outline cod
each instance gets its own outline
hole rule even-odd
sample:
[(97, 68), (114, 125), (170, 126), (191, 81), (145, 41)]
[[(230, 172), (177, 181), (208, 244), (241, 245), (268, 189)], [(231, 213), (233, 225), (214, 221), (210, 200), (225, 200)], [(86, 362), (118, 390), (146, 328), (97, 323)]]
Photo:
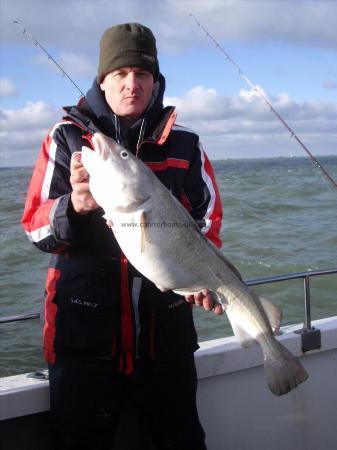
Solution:
[(121, 249), (132, 265), (162, 291), (170, 290), (182, 295), (191, 295), (207, 289), (222, 306), (227, 314), (235, 335), (243, 347), (257, 342), (262, 349), (266, 379), (271, 392), (279, 396), (285, 394), (307, 379), (307, 372), (293, 355), (275, 338), (273, 330), (279, 328), (282, 312), (266, 299), (260, 297), (243, 282), (239, 273), (218, 249), (201, 232), (197, 224), (183, 206), (157, 178), (153, 172), (141, 161), (115, 141), (101, 133), (95, 133), (92, 140), (94, 150), (84, 146), (81, 153), (82, 162), (89, 174), (89, 188), (95, 200), (104, 210), (104, 217), (110, 226)]

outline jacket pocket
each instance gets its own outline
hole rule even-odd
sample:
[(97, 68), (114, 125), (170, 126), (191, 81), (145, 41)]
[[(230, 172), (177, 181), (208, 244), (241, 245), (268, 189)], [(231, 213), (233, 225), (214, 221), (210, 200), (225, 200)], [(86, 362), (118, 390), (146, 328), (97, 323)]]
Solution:
[(185, 298), (172, 292), (160, 292), (154, 285), (150, 288), (149, 283), (145, 283), (145, 288), (141, 294), (145, 296), (142, 300), (146, 305), (143, 310), (143, 316), (146, 322), (146, 328), (143, 335), (141, 352), (157, 360), (170, 360), (183, 357), (190, 355), (198, 349), (197, 336), (194, 324), (191, 305), (185, 301)]
[(88, 356), (100, 356), (109, 357), (118, 351), (119, 344), (120, 300), (120, 276), (119, 263), (107, 265), (101, 264), (94, 265), (86, 264), (81, 261), (76, 263), (72, 262), (62, 267), (62, 274), (54, 301), (57, 306), (57, 312), (55, 320), (56, 329), (55, 342), (56, 353), (76, 353)]

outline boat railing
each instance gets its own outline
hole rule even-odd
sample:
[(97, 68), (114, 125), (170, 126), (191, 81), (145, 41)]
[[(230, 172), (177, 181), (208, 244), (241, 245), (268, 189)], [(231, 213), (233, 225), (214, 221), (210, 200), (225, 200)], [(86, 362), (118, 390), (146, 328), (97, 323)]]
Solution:
[(40, 319), (41, 315), (41, 313), (39, 312), (32, 312), (34, 313), (29, 313), (13, 315), (9, 316), (0, 317), (0, 324), (6, 323), (23, 321), (27, 320), (36, 319)]
[[(304, 295), (304, 321), (303, 328), (295, 331), (302, 336), (302, 350), (303, 352), (317, 348), (320, 348), (321, 344), (321, 338), (319, 330), (318, 330), (311, 326), (311, 308), (310, 285), (310, 279), (313, 277), (337, 274), (337, 268), (331, 268), (333, 269), (318, 270), (314, 270), (303, 272), (290, 273), (283, 275), (279, 275), (248, 280), (244, 281), (247, 286), (253, 286), (269, 284), (279, 282), (283, 282), (298, 279), (303, 279)], [(33, 313), (18, 314), (16, 315), (0, 317), (0, 324), (36, 319), (40, 319), (41, 315), (41, 312), (31, 312)]]
[(321, 346), (321, 331), (311, 326), (311, 306), (310, 283), (310, 279), (313, 277), (326, 275), (337, 274), (337, 268), (331, 268), (333, 269), (317, 270), (313, 270), (305, 272), (299, 272), (276, 276), (267, 277), (249, 280), (245, 281), (246, 285), (249, 286), (263, 285), (273, 283), (298, 279), (302, 279), (304, 291), (303, 290), (304, 306), (304, 319), (303, 328), (295, 331), (295, 333), (301, 334), (302, 346), (302, 351), (305, 352), (310, 350), (319, 349)]

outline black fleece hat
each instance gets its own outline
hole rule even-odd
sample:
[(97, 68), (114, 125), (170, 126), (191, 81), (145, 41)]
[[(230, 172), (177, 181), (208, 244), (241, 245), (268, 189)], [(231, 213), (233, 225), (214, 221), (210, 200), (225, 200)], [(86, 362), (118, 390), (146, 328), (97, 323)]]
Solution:
[(110, 27), (104, 33), (100, 42), (100, 53), (97, 82), (101, 83), (106, 75), (115, 70), (124, 67), (140, 67), (152, 73), (156, 82), (159, 75), (159, 65), (157, 57), (156, 40), (151, 30), (143, 25), (136, 23), (127, 23)]

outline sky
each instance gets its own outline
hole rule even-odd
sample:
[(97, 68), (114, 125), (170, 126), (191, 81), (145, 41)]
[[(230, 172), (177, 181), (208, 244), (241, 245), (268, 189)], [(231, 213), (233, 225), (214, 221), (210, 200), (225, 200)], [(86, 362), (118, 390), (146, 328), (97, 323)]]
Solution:
[(211, 159), (276, 157), (281, 156), (304, 156), (304, 152), (276, 118), (261, 98), (197, 24), (189, 14), (193, 14), (216, 40), (249, 80), (268, 100), (315, 156), (337, 154), (337, 0), (281, 0), (156, 0), (109, 0), (0, 0), (1, 53), (0, 94), (0, 166), (31, 166), (35, 162), (42, 140), (54, 123), (62, 117), (62, 107), (78, 103), (80, 93), (13, 20), (17, 21), (36, 38), (85, 94), (95, 79), (98, 61), (99, 41), (105, 29), (118, 23), (139, 22), (151, 28), (156, 37), (161, 72), (166, 78), (165, 105), (176, 105), (178, 115), (177, 122), (198, 132), (205, 150)]

